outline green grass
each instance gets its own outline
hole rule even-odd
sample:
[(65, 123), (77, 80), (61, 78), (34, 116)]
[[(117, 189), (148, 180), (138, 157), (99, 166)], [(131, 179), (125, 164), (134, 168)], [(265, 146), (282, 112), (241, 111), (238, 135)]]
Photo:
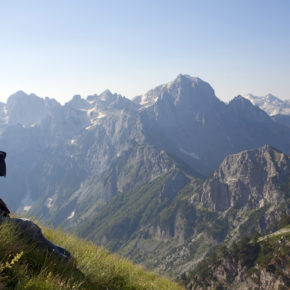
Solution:
[(25, 235), (17, 230), (16, 225), (9, 221), (0, 224), (0, 289), (111, 289), (183, 289), (181, 286), (165, 278), (153, 273), (146, 271), (142, 266), (136, 265), (121, 257), (110, 253), (106, 250), (92, 243), (78, 238), (70, 234), (65, 233), (59, 229), (53, 230), (52, 228), (42, 227), (44, 236), (54, 243), (67, 249), (73, 257), (71, 262), (66, 262), (55, 255), (49, 254), (44, 249), (39, 249), (28, 241), (30, 235)]
[[(135, 188), (134, 190), (117, 194), (101, 211), (84, 223), (80, 224), (77, 229), (78, 235), (96, 241), (103, 243), (104, 236), (108, 240), (104, 244), (110, 249), (114, 251), (119, 249), (131, 240), (135, 238), (137, 231), (142, 228), (144, 230), (143, 234), (147, 234), (149, 226), (155, 226), (159, 225), (162, 229), (169, 232), (173, 236), (173, 229), (172, 229), (178, 208), (182, 213), (191, 212), (189, 203), (180, 199), (186, 197), (183, 188), (190, 182), (185, 176), (178, 189), (170, 186), (172, 182), (172, 178), (176, 178), (173, 171), (157, 178), (149, 183), (145, 183)], [(164, 186), (167, 186), (164, 195), (161, 197)], [(183, 174), (176, 170), (176, 175)]]

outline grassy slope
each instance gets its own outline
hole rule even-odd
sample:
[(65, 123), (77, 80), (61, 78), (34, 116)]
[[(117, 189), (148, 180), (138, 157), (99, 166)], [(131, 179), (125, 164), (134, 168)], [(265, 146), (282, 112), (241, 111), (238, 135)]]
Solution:
[(102, 248), (98, 247), (92, 243), (82, 240), (72, 235), (63, 233), (61, 230), (55, 230), (47, 228), (42, 228), (44, 235), (53, 242), (69, 250), (73, 258), (73, 262), (69, 263), (62, 260), (55, 256), (49, 255), (44, 251), (36, 248), (33, 244), (29, 243), (25, 237), (17, 231), (13, 224), (4, 223), (0, 225), (0, 288), (15, 289), (182, 289), (182, 287), (167, 279), (146, 271), (141, 266), (135, 265), (121, 257), (111, 254)]
[[(144, 228), (149, 225), (153, 225), (160, 224), (166, 226), (173, 223), (168, 221), (174, 218), (176, 207), (176, 202), (181, 198), (179, 193), (186, 182), (176, 190), (170, 186), (166, 191), (167, 195), (161, 200), (159, 195), (166, 183), (171, 184), (171, 172), (158, 178), (151, 182), (142, 185), (130, 192), (120, 193), (113, 198), (104, 208), (102, 211), (78, 228), (78, 235), (87, 237), (92, 240), (102, 240), (105, 236), (108, 241), (105, 246), (114, 250), (118, 249), (131, 239), (134, 234), (136, 235), (137, 229)], [(172, 212), (169, 211), (172, 207)]]

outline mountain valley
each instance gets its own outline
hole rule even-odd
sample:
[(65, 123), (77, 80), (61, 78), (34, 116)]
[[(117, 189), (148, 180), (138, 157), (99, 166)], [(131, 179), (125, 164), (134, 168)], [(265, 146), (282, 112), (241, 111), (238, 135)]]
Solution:
[[(92, 95), (84, 99), (77, 95), (70, 101), (63, 105), (52, 99), (28, 95), (21, 91), (9, 97), (7, 103), (0, 103), (0, 136), (1, 150), (7, 151), (8, 175), (2, 182), (2, 196), (11, 209), (38, 218), (42, 223), (62, 227), (119, 253), (155, 271), (175, 278), (192, 272), (198, 263), (222, 243), (229, 245), (246, 235), (251, 236), (255, 232), (265, 235), (277, 230), (280, 219), (289, 214), (290, 174), (290, 129), (287, 125), (286, 115), (278, 120), (278, 115), (269, 116), (254, 98), (237, 96), (227, 104), (217, 98), (211, 86), (203, 80), (186, 75), (179, 75), (172, 82), (156, 87), (143, 96), (138, 96), (131, 100), (107, 90), (99, 95)], [(286, 109), (276, 111), (272, 108), (270, 112), (288, 114)]]

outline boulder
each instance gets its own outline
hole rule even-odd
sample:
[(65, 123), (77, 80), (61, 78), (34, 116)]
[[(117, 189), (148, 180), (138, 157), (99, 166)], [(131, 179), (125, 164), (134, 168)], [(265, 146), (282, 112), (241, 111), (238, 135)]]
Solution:
[(44, 237), (41, 230), (39, 226), (38, 226), (30, 220), (23, 218), (12, 218), (0, 217), (0, 224), (4, 222), (12, 223), (16, 226), (17, 230), (18, 231), (28, 237), (28, 242), (34, 244), (38, 247), (45, 249), (49, 252), (55, 254), (64, 259), (68, 261), (70, 261), (70, 257), (71, 257), (70, 253), (65, 249), (59, 246), (54, 244), (48, 240)]

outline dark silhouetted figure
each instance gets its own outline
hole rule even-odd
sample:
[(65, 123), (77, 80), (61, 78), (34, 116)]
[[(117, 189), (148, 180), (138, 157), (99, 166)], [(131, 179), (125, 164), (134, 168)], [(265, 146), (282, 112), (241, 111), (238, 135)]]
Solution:
[[(6, 156), (6, 152), (0, 151), (0, 176), (6, 176), (6, 165), (5, 160)], [(0, 198), (0, 216), (9, 217), (10, 211), (7, 207), (4, 201)]]
[(0, 176), (2, 176), (6, 177), (6, 165), (5, 160), (6, 156), (6, 152), (0, 151)]

